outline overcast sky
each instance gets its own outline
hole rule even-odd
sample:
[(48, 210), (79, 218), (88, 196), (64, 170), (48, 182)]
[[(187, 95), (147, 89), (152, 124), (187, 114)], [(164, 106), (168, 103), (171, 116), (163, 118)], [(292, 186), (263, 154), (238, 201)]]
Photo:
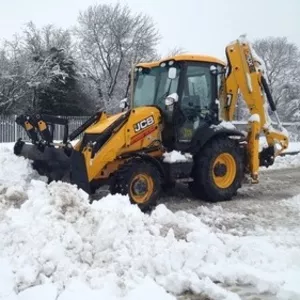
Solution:
[[(159, 52), (164, 56), (171, 48), (181, 47), (188, 51), (214, 55), (223, 58), (225, 45), (242, 34), (246, 33), (249, 39), (268, 36), (285, 36), (300, 47), (300, 0), (252, 0), (248, 1), (238, 0), (118, 0), (122, 3), (126, 3), (136, 12), (144, 12), (151, 16), (160, 32), (162, 39), (158, 48)], [(66, 28), (75, 25), (79, 10), (85, 10), (89, 5), (99, 3), (117, 3), (117, 0), (1, 0), (0, 15), (0, 39), (10, 39), (15, 32), (20, 32), (24, 23), (32, 20), (38, 27), (50, 23)]]

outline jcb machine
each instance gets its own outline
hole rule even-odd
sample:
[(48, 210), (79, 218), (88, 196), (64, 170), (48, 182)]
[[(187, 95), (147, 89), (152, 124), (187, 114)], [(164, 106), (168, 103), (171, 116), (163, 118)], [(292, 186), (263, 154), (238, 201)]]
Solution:
[[(226, 47), (227, 64), (213, 57), (183, 54), (158, 62), (138, 64), (131, 75), (131, 103), (122, 102), (123, 108), (122, 112), (110, 116), (103, 112), (98, 112), (77, 129), (69, 135), (67, 121), (56, 117), (39, 115), (18, 117), (16, 122), (25, 128), (31, 140), (31, 145), (19, 139), (14, 148), (15, 154), (31, 159), (35, 168), (51, 180), (67, 180), (89, 193), (93, 192), (102, 185), (109, 184), (111, 193), (128, 194), (132, 203), (136, 203), (143, 211), (155, 205), (162, 188), (179, 180), (186, 183), (194, 195), (201, 199), (214, 202), (232, 199), (241, 186), (245, 175), (249, 174), (253, 182), (257, 184), (259, 167), (273, 164), (275, 157), (288, 147), (288, 135), (281, 125), (264, 75), (249, 43), (242, 40), (237, 40)], [(239, 93), (247, 105), (251, 115), (247, 135), (229, 125), (233, 118)], [(65, 134), (62, 143), (56, 144), (52, 141), (55, 124), (65, 125)], [(173, 150), (186, 154), (185, 159), (171, 164), (165, 156)], [(268, 113), (268, 107), (273, 111), (278, 121), (279, 131), (272, 128)], [(259, 137), (261, 133), (265, 134), (269, 146), (259, 153)], [(73, 147), (70, 142), (81, 134), (82, 138)]]

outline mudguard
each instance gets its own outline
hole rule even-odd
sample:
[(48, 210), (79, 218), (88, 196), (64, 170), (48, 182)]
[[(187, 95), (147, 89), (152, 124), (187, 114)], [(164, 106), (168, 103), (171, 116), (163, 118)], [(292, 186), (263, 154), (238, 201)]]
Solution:
[(189, 148), (187, 152), (191, 153), (193, 155), (197, 154), (204, 146), (208, 141), (217, 136), (233, 136), (237, 137), (241, 139), (245, 139), (245, 135), (240, 131), (236, 129), (233, 129), (226, 127), (222, 124), (223, 122), (218, 123), (220, 124), (210, 125), (206, 124), (198, 128), (195, 133), (191, 141)]

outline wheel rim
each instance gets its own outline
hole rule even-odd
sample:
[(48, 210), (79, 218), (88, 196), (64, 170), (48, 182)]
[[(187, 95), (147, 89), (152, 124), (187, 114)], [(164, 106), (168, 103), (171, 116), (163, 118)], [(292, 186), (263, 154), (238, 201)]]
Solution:
[(130, 185), (130, 190), (131, 198), (132, 198), (134, 202), (141, 204), (147, 202), (151, 196), (153, 192), (154, 188), (154, 184), (153, 180), (149, 175), (145, 174), (137, 174), (133, 179)]
[(234, 180), (236, 175), (236, 163), (233, 156), (231, 154), (227, 153), (221, 153), (216, 159), (213, 165), (213, 178), (215, 183), (218, 187), (219, 188), (224, 189), (230, 187)]

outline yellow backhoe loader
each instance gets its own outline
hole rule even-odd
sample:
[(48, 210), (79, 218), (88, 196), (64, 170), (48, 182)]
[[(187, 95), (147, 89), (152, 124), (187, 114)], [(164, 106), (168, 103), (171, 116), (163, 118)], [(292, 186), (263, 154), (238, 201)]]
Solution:
[[(109, 184), (111, 193), (128, 194), (131, 202), (136, 204), (144, 211), (156, 205), (162, 187), (177, 181), (185, 182), (196, 197), (211, 202), (230, 200), (241, 186), (245, 175), (250, 175), (253, 183), (258, 183), (259, 167), (273, 164), (275, 157), (288, 147), (288, 136), (281, 124), (266, 80), (250, 44), (246, 40), (239, 39), (226, 46), (227, 64), (216, 58), (208, 56), (188, 54), (177, 55), (161, 61), (137, 64), (131, 75), (131, 101), (122, 101), (122, 112), (114, 115), (108, 115), (103, 111), (97, 112), (75, 131), (69, 134), (67, 121), (57, 117), (45, 115), (19, 116), (15, 122), (24, 127), (31, 141), (27, 143), (20, 139), (15, 144), (14, 153), (32, 160), (34, 168), (51, 180), (65, 180), (92, 194), (99, 186)], [(246, 134), (229, 125), (233, 118), (237, 100), (240, 93), (251, 113), (248, 130)], [(55, 124), (65, 125), (65, 134), (62, 143), (56, 144), (52, 141)], [(272, 127), (268, 113), (268, 106), (272, 109), (278, 121), (278, 131)], [(266, 135), (268, 147), (259, 152), (259, 136), (262, 132)], [(173, 151), (180, 152), (183, 159), (169, 163), (168, 156)], [(83, 133), (82, 137), (73, 147), (70, 143)]]

